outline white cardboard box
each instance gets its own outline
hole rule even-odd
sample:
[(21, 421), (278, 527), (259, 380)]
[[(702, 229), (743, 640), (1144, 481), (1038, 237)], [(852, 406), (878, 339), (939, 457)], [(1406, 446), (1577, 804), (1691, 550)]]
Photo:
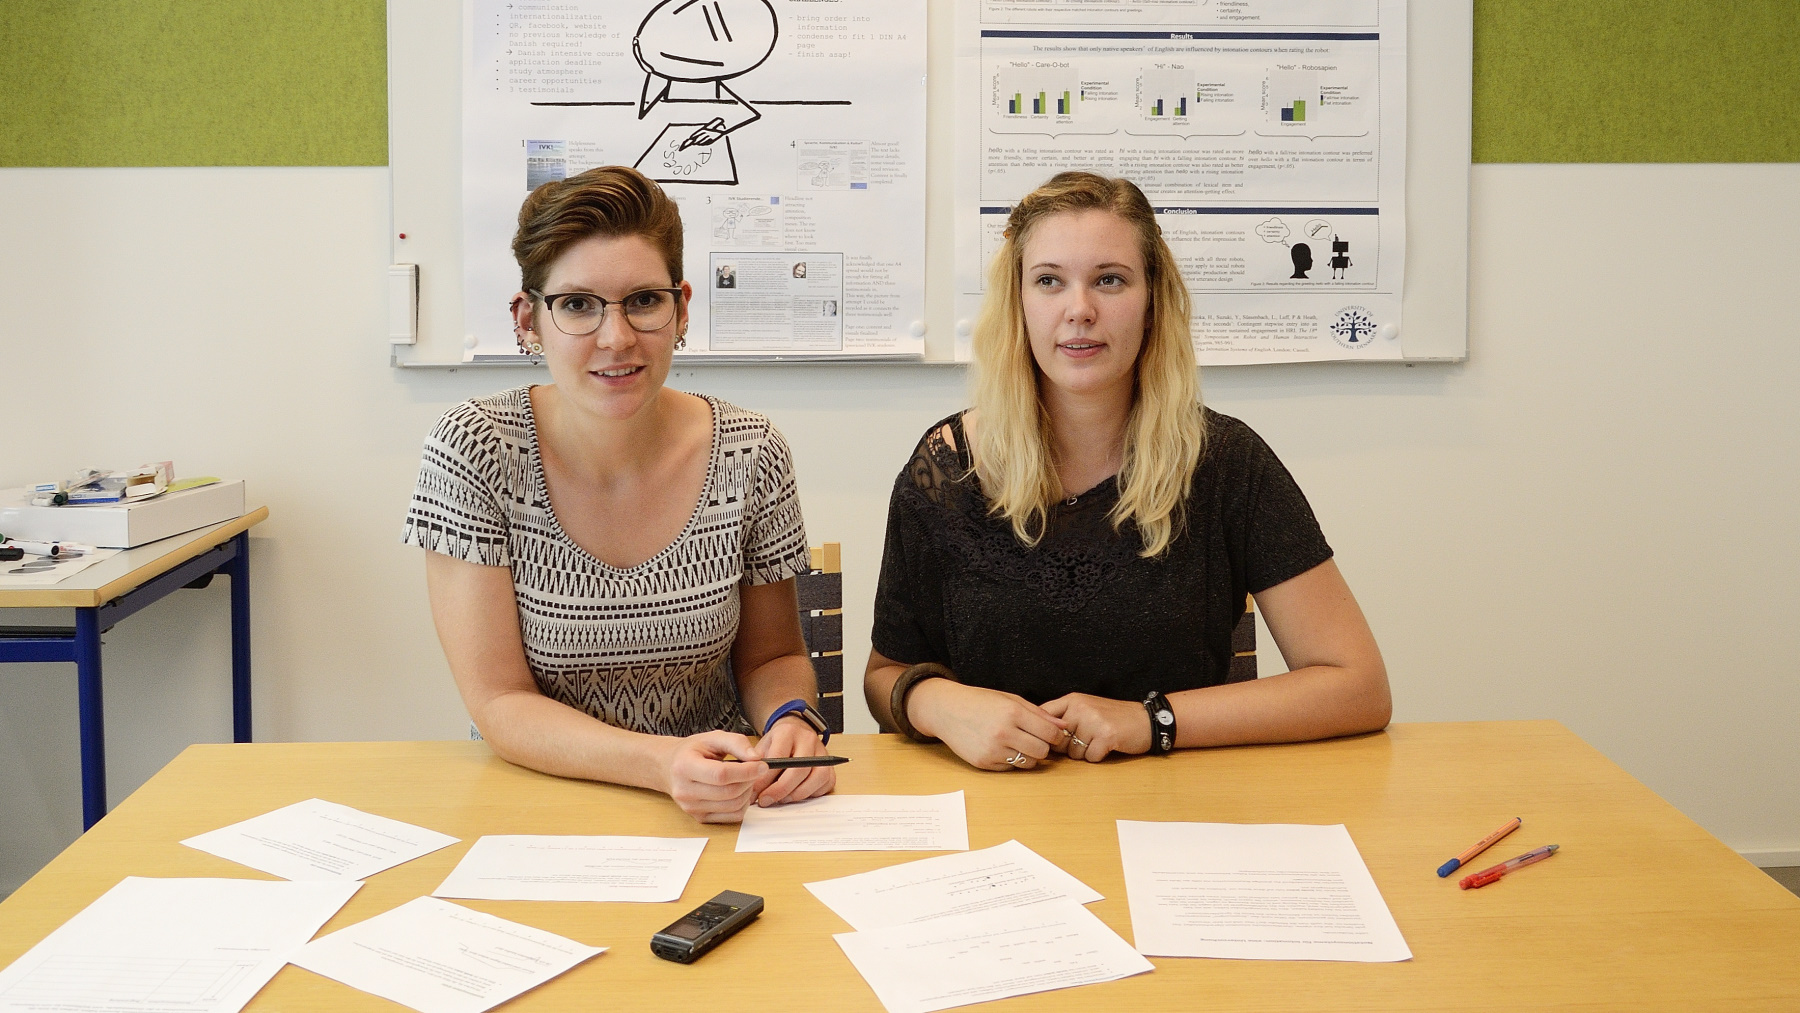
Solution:
[(245, 512), (244, 481), (232, 480), (171, 493), (138, 503), (48, 507), (30, 506), (28, 489), (13, 489), (0, 492), (0, 533), (12, 538), (78, 542), (106, 548), (129, 548), (240, 516)]

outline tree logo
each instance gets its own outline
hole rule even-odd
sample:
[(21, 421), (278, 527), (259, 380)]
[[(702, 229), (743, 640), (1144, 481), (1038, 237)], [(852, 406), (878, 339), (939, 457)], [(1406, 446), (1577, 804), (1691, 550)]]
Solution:
[(1342, 309), (1328, 329), (1340, 344), (1349, 349), (1362, 349), (1372, 344), (1376, 335), (1377, 326), (1370, 312), (1361, 306), (1350, 306)]

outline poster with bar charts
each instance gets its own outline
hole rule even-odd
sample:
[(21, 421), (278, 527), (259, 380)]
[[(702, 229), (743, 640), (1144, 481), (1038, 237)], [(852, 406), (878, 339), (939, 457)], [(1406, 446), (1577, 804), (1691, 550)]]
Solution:
[[(987, 265), (1002, 243), (1009, 211), (1019, 199), (1060, 171), (1089, 170), (1133, 180), (1149, 199), (1194, 300), (1193, 335), (1202, 364), (1401, 358), (1400, 317), (1405, 268), (1406, 0), (972, 0), (957, 7), (956, 226), (957, 316), (971, 322), (981, 301)], [(967, 354), (967, 328), (959, 326), (959, 357)]]
[[(878, 4), (840, 0), (464, 0), (463, 163), (465, 360), (515, 360), (525, 353), (507, 310), (521, 279), (510, 249), (521, 203), (534, 187), (604, 165), (632, 166), (659, 183), (680, 207), (684, 232), (684, 274), (694, 290), (683, 358), (800, 358), (917, 357), (923, 354), (925, 207), (925, 0)], [(596, 292), (609, 300), (629, 293)]]

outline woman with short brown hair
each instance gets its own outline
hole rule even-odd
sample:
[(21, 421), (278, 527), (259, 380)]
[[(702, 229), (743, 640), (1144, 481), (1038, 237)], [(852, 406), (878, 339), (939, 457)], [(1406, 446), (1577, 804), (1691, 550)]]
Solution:
[(683, 279), (680, 212), (656, 184), (630, 168), (602, 167), (538, 187), (523, 205), (513, 246), (523, 281), (511, 307), (520, 347), (543, 355), (553, 381), (467, 401), (446, 413), (428, 438), (403, 540), (425, 548), (433, 618), (458, 688), (481, 734), (502, 758), (549, 773), (647, 787), (667, 793), (697, 820), (737, 821), (747, 805), (795, 801), (832, 790), (830, 767), (772, 772), (760, 758), (822, 754), (829, 733), (816, 709), (817, 684), (798, 624), (794, 578), (810, 566), (789, 448), (767, 419), (724, 402), (664, 387), (674, 352), (684, 342), (691, 285)]

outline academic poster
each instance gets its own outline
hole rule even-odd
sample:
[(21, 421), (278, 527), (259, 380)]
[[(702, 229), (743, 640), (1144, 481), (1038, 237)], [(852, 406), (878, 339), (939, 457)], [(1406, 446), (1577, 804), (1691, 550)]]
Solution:
[(958, 5), (957, 258), (958, 316), (971, 320), (1013, 203), (1059, 171), (1083, 168), (1131, 179), (1146, 192), (1194, 299), (1194, 339), (1202, 364), (1401, 357), (1399, 330), (1405, 262), (1406, 0), (971, 0)]
[(519, 357), (507, 307), (520, 279), (509, 249), (520, 205), (531, 188), (602, 165), (631, 165), (662, 185), (680, 207), (684, 225), (685, 273), (694, 290), (685, 356), (817, 357), (916, 356), (923, 354), (925, 195), (925, 0), (878, 4), (846, 0), (465, 0), (463, 102), (465, 322), (470, 360)]

